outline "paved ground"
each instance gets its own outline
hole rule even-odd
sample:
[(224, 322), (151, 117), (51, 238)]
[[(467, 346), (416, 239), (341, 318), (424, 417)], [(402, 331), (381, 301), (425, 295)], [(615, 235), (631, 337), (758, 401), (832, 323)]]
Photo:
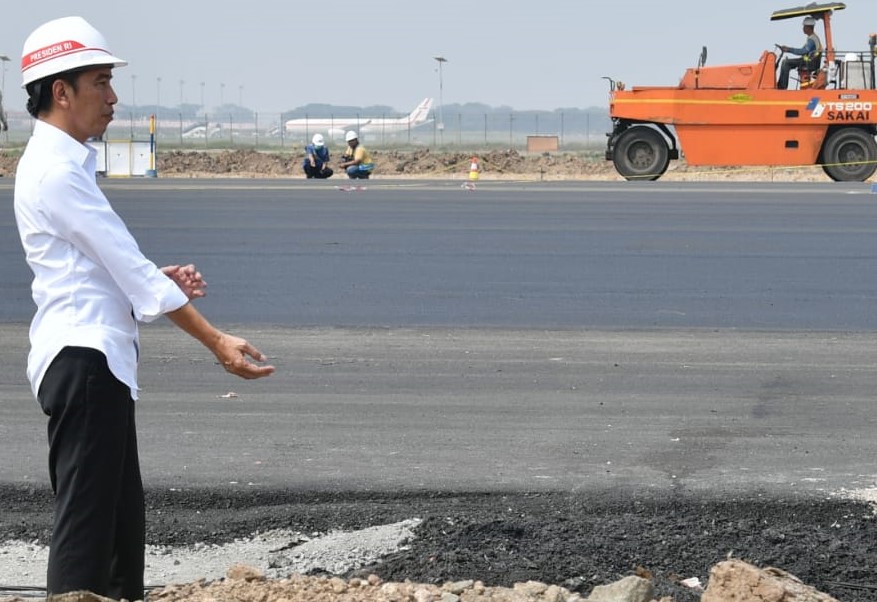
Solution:
[[(846, 601), (872, 600), (873, 573), (877, 566), (877, 540), (871, 505), (846, 499), (875, 487), (873, 393), (875, 386), (874, 290), (869, 279), (877, 212), (862, 190), (755, 187), (509, 187), (469, 194), (436, 186), (349, 194), (300, 186), (193, 183), (188, 202), (182, 183), (112, 183), (111, 188), (150, 252), (169, 258), (174, 245), (206, 261), (214, 304), (204, 307), (222, 323), (256, 342), (280, 369), (273, 378), (246, 384), (224, 375), (198, 346), (158, 324), (143, 328), (143, 398), (138, 415), (145, 478), (150, 491), (150, 539), (162, 543), (217, 541), (279, 526), (315, 531), (424, 518), (412, 549), (387, 559), (378, 570), (385, 578), (435, 580), (474, 577), (505, 584), (525, 577), (566, 584), (582, 592), (644, 566), (656, 572), (663, 592), (694, 600), (673, 583), (674, 576), (701, 576), (729, 553), (758, 563), (778, 565)], [(44, 423), (23, 380), (26, 321), (12, 315), (28, 305), (15, 240), (0, 242), (6, 321), (0, 328), (0, 499), (0, 538), (47, 539), (49, 515), (45, 470)], [(297, 307), (307, 308), (304, 323), (282, 323), (276, 316), (300, 317)]]
[[(850, 498), (874, 494), (872, 403), (874, 339), (864, 335), (692, 331), (677, 333), (406, 329), (241, 329), (270, 353), (280, 370), (274, 378), (253, 384), (230, 381), (199, 349), (166, 327), (144, 329), (144, 389), (139, 418), (144, 476), (150, 490), (150, 541), (167, 545), (225, 541), (278, 527), (309, 532), (359, 528), (413, 518), (425, 519), (409, 549), (349, 575), (376, 572), (386, 579), (430, 582), (474, 578), (502, 586), (532, 578), (584, 592), (643, 567), (655, 573), (661, 591), (681, 601), (698, 599), (673, 581), (696, 575), (706, 582), (709, 568), (729, 554), (760, 564), (779, 566), (845, 601), (871, 600), (871, 592), (837, 584), (870, 585), (877, 555), (873, 506)], [(20, 341), (2, 350), (4, 415), (0, 456), (3, 475), (0, 539), (47, 540), (50, 496), (45, 488), (44, 422), (24, 387), (8, 385), (21, 368), (23, 326), (2, 329), (3, 341)]]
[[(157, 180), (110, 180), (103, 185), (147, 254), (161, 264), (193, 260), (202, 268), (212, 288), (200, 306), (216, 322), (300, 326), (441, 326), (445, 327), (663, 329), (695, 327), (750, 329), (874, 331), (873, 292), (866, 277), (876, 258), (873, 243), (877, 227), (877, 205), (866, 184), (715, 183), (485, 182), (473, 193), (463, 192), (455, 181), (374, 181), (365, 192), (340, 193), (332, 183), (301, 180)], [(0, 222), (0, 284), (3, 288), (0, 322), (27, 322), (32, 312), (28, 275), (10, 211)], [(11, 185), (0, 181), (0, 204), (11, 203)]]
[[(648, 491), (772, 490), (778, 493), (827, 493), (873, 486), (877, 479), (872, 463), (874, 367), (877, 342), (872, 336), (841, 333), (641, 332), (445, 329), (239, 329), (268, 353), (279, 372), (272, 378), (250, 383), (235, 380), (218, 369), (198, 345), (167, 327), (149, 326), (143, 329), (143, 389), (138, 418), (145, 478), (151, 484), (190, 487), (289, 487), (322, 490), (400, 490), (589, 491), (628, 486)], [(26, 346), (25, 326), (2, 326), (0, 381), (5, 421), (0, 425), (2, 481), (37, 484), (45, 480), (44, 421), (21, 377)]]

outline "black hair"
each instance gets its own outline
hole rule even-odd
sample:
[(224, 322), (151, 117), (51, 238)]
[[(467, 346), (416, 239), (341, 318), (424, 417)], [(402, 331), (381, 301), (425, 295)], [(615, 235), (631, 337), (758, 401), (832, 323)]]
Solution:
[(28, 96), (26, 108), (28, 112), (33, 118), (37, 118), (41, 113), (50, 109), (52, 102), (52, 89), (53, 85), (56, 80), (61, 80), (67, 83), (76, 91), (78, 77), (84, 70), (79, 69), (53, 74), (39, 80), (30, 83), (26, 85), (26, 89)]

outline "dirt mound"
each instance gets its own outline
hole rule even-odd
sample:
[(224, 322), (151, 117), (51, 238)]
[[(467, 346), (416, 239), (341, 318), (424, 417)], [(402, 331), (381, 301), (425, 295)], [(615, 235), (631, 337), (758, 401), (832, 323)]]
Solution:
[[(477, 156), (480, 168), (480, 178), (485, 180), (510, 179), (543, 180), (590, 180), (621, 181), (612, 164), (599, 153), (571, 152), (528, 154), (509, 149), (488, 151)], [(300, 167), (301, 157), (298, 153), (270, 153), (251, 150), (228, 151), (171, 151), (158, 154), (158, 174), (171, 177), (232, 177), (255, 178), (278, 177), (303, 178)], [(373, 151), (376, 178), (467, 178), (473, 154), (460, 152), (434, 152), (428, 149), (412, 151)], [(692, 167), (682, 161), (674, 161), (661, 179), (683, 181), (829, 181), (820, 167)]]
[(186, 175), (238, 176), (243, 175), (266, 177), (280, 177), (290, 175), (294, 163), (297, 168), (297, 161), (288, 155), (272, 153), (264, 153), (251, 150), (236, 150), (215, 152), (179, 151), (160, 152), (157, 156), (157, 169), (160, 175), (175, 177)]
[[(300, 166), (301, 156), (296, 153), (265, 152), (241, 149), (214, 151), (175, 151), (158, 152), (156, 169), (161, 177), (247, 177), (251, 178), (302, 177)], [(567, 153), (536, 155), (526, 155), (513, 150), (496, 150), (477, 156), (484, 179), (524, 177), (531, 179), (535, 176), (554, 179), (599, 177), (617, 179), (610, 163), (582, 153)], [(373, 151), (377, 177), (467, 177), (472, 157), (471, 153), (453, 152), (435, 153), (427, 149), (413, 151)], [(13, 177), (19, 153), (3, 152), (0, 156), (0, 176)]]
[[(251, 177), (301, 177), (299, 156), (291, 154), (267, 153), (250, 150), (213, 152), (173, 151), (159, 154), (157, 168), (160, 175), (201, 177), (208, 176)], [(615, 177), (610, 164), (582, 154), (566, 153), (554, 155), (525, 155), (513, 150), (487, 152), (478, 156), (482, 176), (488, 179), (520, 176), (562, 179), (601, 175), (607, 177)], [(467, 176), (473, 155), (460, 152), (435, 153), (424, 149), (415, 151), (378, 151), (373, 153), (378, 177), (434, 177)]]
[(10, 177), (14, 176), (18, 160), (19, 155), (16, 153), (0, 152), (0, 177)]
[[(172, 177), (303, 178), (300, 166), (303, 157), (298, 153), (266, 152), (249, 149), (238, 150), (168, 151), (157, 153), (158, 176)], [(621, 181), (611, 162), (605, 161), (600, 153), (572, 152), (529, 154), (511, 150), (491, 150), (478, 155), (481, 179), (572, 180), (596, 180)], [(412, 151), (373, 151), (377, 178), (467, 178), (473, 154), (460, 152), (433, 152), (428, 149)], [(757, 181), (829, 181), (820, 167), (690, 167), (683, 161), (671, 162), (668, 172), (662, 176), (662, 180)], [(0, 177), (13, 177), (19, 154), (15, 152), (0, 152)]]
[[(514, 150), (496, 150), (477, 156), (482, 175), (486, 178), (521, 175), (560, 178), (586, 177), (597, 175), (608, 177), (615, 177), (610, 163), (581, 153), (568, 153), (529, 155), (520, 153)], [(391, 151), (380, 157), (384, 164), (382, 172), (388, 175), (431, 175), (435, 176), (468, 174), (473, 156), (467, 153), (445, 153), (437, 154), (425, 149), (409, 153)]]

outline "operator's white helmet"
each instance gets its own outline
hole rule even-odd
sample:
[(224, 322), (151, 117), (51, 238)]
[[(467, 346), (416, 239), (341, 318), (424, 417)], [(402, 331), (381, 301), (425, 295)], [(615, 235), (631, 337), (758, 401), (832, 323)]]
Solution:
[(347, 131), (345, 135), (345, 140), (346, 142), (350, 142), (351, 140), (358, 139), (358, 135), (356, 131), (350, 130), (352, 131)]
[(809, 16), (803, 19), (803, 26), (806, 26), (815, 27), (816, 23), (816, 22), (815, 18)]
[(313, 136), (312, 140), (312, 144), (317, 147), (323, 147), (324, 145), (324, 137), (320, 134), (318, 133)]
[(127, 65), (126, 61), (115, 56), (109, 51), (107, 42), (103, 35), (81, 17), (73, 16), (52, 20), (40, 26), (29, 35), (24, 44), (22, 52), (21, 67), (23, 79), (22, 87), (51, 75), (91, 66), (108, 65), (114, 67), (121, 67)]

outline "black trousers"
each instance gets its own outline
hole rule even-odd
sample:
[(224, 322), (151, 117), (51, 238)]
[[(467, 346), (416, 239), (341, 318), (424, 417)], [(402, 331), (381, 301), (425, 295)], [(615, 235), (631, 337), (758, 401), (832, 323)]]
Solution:
[(319, 179), (329, 179), (334, 173), (331, 168), (320, 166), (311, 166), (308, 162), (302, 167), (308, 179), (314, 178)]
[(48, 427), (50, 479), (55, 496), (54, 523), (48, 564), (47, 583), (49, 595), (79, 590), (85, 590), (116, 599), (138, 600), (144, 597), (145, 509), (136, 438), (134, 405), (129, 388), (112, 376), (103, 353), (90, 348), (65, 347), (52, 362), (41, 384), (38, 396), (41, 407), (49, 418)]
[(794, 58), (790, 58), (786, 57), (781, 65), (780, 74), (777, 84), (777, 89), (788, 89), (790, 73), (793, 69), (797, 69), (802, 66), (805, 62), (802, 57)]

